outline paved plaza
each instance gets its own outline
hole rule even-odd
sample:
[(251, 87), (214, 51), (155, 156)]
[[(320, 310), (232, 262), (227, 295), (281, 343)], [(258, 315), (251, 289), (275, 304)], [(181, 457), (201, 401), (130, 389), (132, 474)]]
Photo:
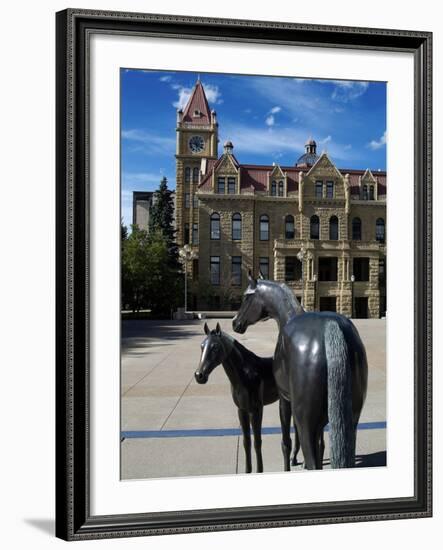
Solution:
[[(123, 322), (122, 338), (121, 409), (121, 479), (132, 479), (244, 473), (244, 454), (236, 408), (232, 400), (229, 382), (221, 365), (213, 371), (206, 385), (198, 385), (193, 378), (199, 362), (200, 344), (204, 338), (203, 321), (160, 321), (135, 320)], [(357, 439), (357, 465), (361, 467), (386, 465), (386, 320), (354, 320), (366, 347), (369, 367), (368, 396), (361, 416)], [(283, 464), (280, 445), (278, 402), (265, 407), (263, 418), (263, 459), (265, 472), (281, 471)], [(272, 356), (277, 338), (277, 325), (272, 321), (263, 322), (251, 327), (242, 335), (233, 333), (230, 319), (219, 319), (222, 328), (259, 356)], [(329, 466), (328, 434), (326, 432), (325, 469)], [(214, 329), (217, 319), (210, 319), (207, 323)], [(300, 464), (293, 470), (302, 472)], [(253, 450), (253, 467), (255, 472), (255, 458)], [(303, 459), (300, 450), (299, 461)]]

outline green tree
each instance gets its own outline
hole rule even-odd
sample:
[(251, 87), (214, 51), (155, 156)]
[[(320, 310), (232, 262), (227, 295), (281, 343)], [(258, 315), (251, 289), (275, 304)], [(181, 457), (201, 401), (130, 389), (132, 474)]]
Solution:
[(133, 224), (131, 233), (127, 239), (123, 241), (122, 254), (122, 296), (123, 306), (129, 306), (134, 312), (146, 308), (151, 310), (151, 316), (159, 318), (170, 318), (171, 313), (178, 305), (182, 290), (182, 280), (177, 269), (171, 266), (168, 242), (161, 231), (148, 232)]
[(169, 262), (173, 267), (178, 267), (178, 248), (175, 242), (175, 235), (176, 231), (173, 224), (174, 220), (174, 205), (172, 193), (168, 188), (167, 182), (167, 178), (163, 177), (160, 183), (159, 188), (154, 194), (150, 209), (149, 220), (149, 231), (152, 235), (155, 232), (160, 231), (166, 240), (170, 257)]

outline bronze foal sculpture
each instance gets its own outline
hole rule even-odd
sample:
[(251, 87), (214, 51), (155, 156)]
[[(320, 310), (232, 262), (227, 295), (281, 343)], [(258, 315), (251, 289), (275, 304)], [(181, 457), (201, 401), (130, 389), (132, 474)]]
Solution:
[(353, 467), (355, 462), (356, 428), (366, 396), (367, 384), (367, 362), (365, 349), (357, 330), (351, 321), (342, 315), (330, 312), (305, 312), (291, 291), (286, 285), (266, 280), (256, 280), (249, 274), (249, 282), (240, 309), (233, 320), (233, 329), (239, 333), (244, 333), (248, 327), (263, 319), (273, 318), (279, 325), (279, 334), (273, 364), (273, 372), (280, 396), (290, 401), (293, 418), (300, 438), (306, 469), (321, 469), (323, 452), (322, 440), (324, 427), (329, 421), (330, 434), (331, 468)]
[[(199, 367), (195, 373), (195, 379), (200, 384), (207, 383), (210, 373), (221, 363), (230, 382), (233, 400), (238, 409), (238, 414), (243, 434), (243, 442), (246, 458), (246, 473), (252, 473), (251, 446), (251, 439), (250, 430), (252, 426), (257, 464), (257, 472), (263, 472), (263, 464), (261, 448), (262, 444), (261, 435), (263, 407), (274, 402), (280, 397), (272, 372), (272, 358), (262, 358), (255, 355), (230, 336), (222, 331), (218, 322), (215, 330), (210, 331), (206, 322), (204, 328), (206, 336), (201, 345), (201, 355)], [(292, 444), (290, 434), (291, 411), (290, 406), (284, 399), (280, 399), (280, 417), (282, 433), (282, 441), (281, 445), (284, 459), (284, 471), (290, 471), (290, 456)], [(298, 464), (296, 458), (300, 445), (298, 435), (296, 430), (295, 435), (295, 451), (293, 456), (292, 465)]]

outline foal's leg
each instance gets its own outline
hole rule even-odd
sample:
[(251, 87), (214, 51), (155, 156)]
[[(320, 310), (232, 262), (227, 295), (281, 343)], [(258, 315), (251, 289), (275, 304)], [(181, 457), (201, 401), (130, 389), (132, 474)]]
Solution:
[(262, 426), (263, 406), (251, 413), (251, 420), (252, 428), (254, 436), (254, 446), (256, 455), (257, 465), (257, 472), (263, 472), (262, 447), (262, 443), (261, 430)]
[(282, 450), (284, 461), (284, 471), (290, 471), (290, 455), (291, 451), (292, 443), (290, 435), (291, 411), (291, 406), (290, 402), (286, 400), (282, 397), (280, 397), (279, 402), (279, 409), (282, 434), (281, 448)]
[(245, 411), (238, 409), (238, 415), (242, 430), (243, 434), (243, 443), (245, 452), (246, 460), (245, 473), (252, 473), (251, 448), (251, 444), (250, 425), (249, 414)]

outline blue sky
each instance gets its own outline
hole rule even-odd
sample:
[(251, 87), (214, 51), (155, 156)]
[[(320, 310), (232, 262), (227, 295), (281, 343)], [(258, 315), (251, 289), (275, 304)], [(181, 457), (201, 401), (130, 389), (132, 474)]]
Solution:
[[(304, 151), (304, 144), (310, 136), (317, 141), (317, 152), (326, 151), (339, 168), (386, 169), (386, 84), (379, 82), (324, 80), (201, 73), (200, 78), (204, 86), (210, 107), (216, 110), (219, 124), (219, 155), (226, 138), (234, 143), (234, 153), (240, 163), (293, 165)], [(156, 189), (163, 174), (168, 178), (170, 188), (175, 188), (176, 109), (184, 106), (199, 75), (191, 72), (166, 72), (143, 70), (121, 69), (122, 185), (122, 214), (126, 225), (132, 224), (132, 190), (147, 191)]]

